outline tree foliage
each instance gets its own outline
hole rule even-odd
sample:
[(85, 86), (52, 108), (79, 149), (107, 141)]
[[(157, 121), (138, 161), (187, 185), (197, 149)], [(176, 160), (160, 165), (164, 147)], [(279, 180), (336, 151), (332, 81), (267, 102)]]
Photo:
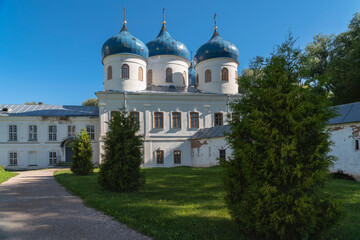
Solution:
[(99, 183), (104, 187), (115, 191), (124, 192), (137, 190), (145, 183), (145, 179), (140, 170), (140, 166), (142, 162), (142, 155), (141, 150), (143, 142), (141, 136), (136, 134), (140, 127), (135, 122), (135, 120), (125, 111), (121, 111), (114, 114), (109, 124), (109, 129), (104, 140), (104, 149), (103, 162), (100, 166)]
[(308, 66), (310, 70), (310, 76), (316, 77), (326, 90), (332, 94), (332, 100), (334, 105), (360, 101), (360, 27), (360, 13), (355, 13), (346, 31), (337, 35), (326, 35), (320, 34), (315, 36), (313, 41), (306, 48), (306, 52), (309, 57)]
[(98, 106), (98, 99), (94, 98), (90, 98), (90, 99), (85, 100), (87, 101), (82, 102), (82, 106)]
[(244, 89), (243, 97), (233, 104), (233, 111), (240, 116), (239, 120), (231, 122), (231, 132), (228, 137), (228, 141), (234, 150), (232, 158), (227, 162), (222, 162), (226, 170), (224, 180), (227, 191), (226, 201), (231, 215), (235, 220), (242, 234), (249, 239), (318, 239), (319, 235), (333, 224), (338, 216), (337, 204), (322, 192), (321, 188), (328, 177), (328, 169), (333, 159), (328, 155), (330, 143), (328, 139), (329, 134), (326, 130), (327, 121), (333, 116), (328, 99), (322, 94), (317, 94), (321, 84), (313, 79), (303, 79), (309, 73), (303, 63), (305, 61), (300, 50), (294, 47), (295, 40), (291, 36), (266, 59), (258, 57), (251, 64), (251, 73), (241, 78), (241, 85)]
[(74, 140), (72, 149), (73, 151), (71, 170), (74, 173), (80, 175), (88, 175), (92, 173), (93, 173), (94, 165), (92, 161), (92, 154), (93, 154), (89, 135), (88, 133), (84, 128), (79, 135), (76, 135)]
[(36, 105), (38, 104), (34, 101), (30, 102), (25, 102), (25, 105)]

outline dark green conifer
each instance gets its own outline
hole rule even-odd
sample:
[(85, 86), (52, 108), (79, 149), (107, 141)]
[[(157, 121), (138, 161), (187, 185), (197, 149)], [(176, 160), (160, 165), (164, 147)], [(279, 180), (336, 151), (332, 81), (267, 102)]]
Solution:
[(93, 154), (89, 135), (88, 133), (84, 128), (79, 135), (76, 135), (73, 144), (73, 149), (72, 147), (73, 153), (71, 171), (76, 174), (81, 175), (88, 175), (93, 173), (94, 165), (92, 161), (92, 154)]

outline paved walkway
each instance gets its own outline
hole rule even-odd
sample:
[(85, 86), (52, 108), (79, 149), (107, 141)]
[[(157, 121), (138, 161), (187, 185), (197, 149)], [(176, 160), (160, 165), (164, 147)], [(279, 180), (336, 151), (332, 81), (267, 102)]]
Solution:
[(54, 169), (43, 170), (20, 172), (19, 175), (1, 184), (0, 185), (0, 239), (10, 239), (14, 240), (21, 239), (32, 239), (37, 240), (44, 239), (48, 240), (55, 239), (102, 239), (106, 240), (113, 239), (149, 239), (124, 225), (119, 223), (111, 218), (93, 209), (84, 206), (80, 198), (71, 195), (61, 186), (56, 182), (53, 176)]

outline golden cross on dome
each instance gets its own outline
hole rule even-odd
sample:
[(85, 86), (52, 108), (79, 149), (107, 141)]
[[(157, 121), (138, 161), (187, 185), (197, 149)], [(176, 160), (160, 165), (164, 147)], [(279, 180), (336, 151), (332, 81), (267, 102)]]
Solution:
[(217, 15), (215, 12), (214, 17), (214, 28), (216, 31), (217, 27), (216, 20)]
[(123, 23), (125, 26), (127, 22), (126, 19), (126, 9), (124, 6), (124, 19)]
[(165, 24), (166, 23), (165, 20), (165, 8), (163, 8), (163, 22), (161, 23)]

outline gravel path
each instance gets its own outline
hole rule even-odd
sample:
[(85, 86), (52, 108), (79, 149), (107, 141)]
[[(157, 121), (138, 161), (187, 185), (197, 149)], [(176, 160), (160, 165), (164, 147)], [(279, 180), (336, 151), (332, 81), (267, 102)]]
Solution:
[(32, 239), (37, 240), (44, 239), (48, 240), (55, 239), (102, 239), (106, 240), (115, 239), (150, 239), (105, 215), (102, 213), (83, 205), (82, 200), (78, 197), (73, 196), (66, 192), (65, 188), (59, 185), (53, 177), (53, 172), (57, 169), (51, 169), (47, 170), (25, 171), (5, 182), (0, 185), (0, 239)]

